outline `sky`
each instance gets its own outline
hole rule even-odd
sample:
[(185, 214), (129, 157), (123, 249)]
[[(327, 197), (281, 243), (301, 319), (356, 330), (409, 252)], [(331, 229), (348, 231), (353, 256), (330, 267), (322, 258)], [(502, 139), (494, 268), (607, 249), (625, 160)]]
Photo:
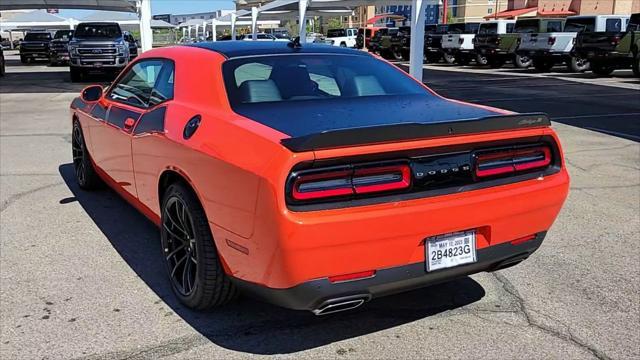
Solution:
[[(234, 4), (232, 0), (151, 0), (152, 8), (152, 14), (181, 14), (201, 12), (207, 12), (222, 9), (234, 9)], [(81, 18), (92, 12), (92, 10), (60, 10), (60, 16), (66, 17)]]

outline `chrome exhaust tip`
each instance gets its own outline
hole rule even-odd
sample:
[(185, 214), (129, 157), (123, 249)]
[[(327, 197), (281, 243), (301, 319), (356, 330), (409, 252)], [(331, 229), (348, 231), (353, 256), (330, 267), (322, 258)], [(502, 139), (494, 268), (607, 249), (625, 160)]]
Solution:
[(324, 302), (317, 308), (311, 311), (316, 315), (319, 316), (331, 314), (344, 311), (351, 310), (357, 308), (363, 304), (370, 299), (370, 295), (358, 295), (356, 296), (352, 296), (328, 300)]

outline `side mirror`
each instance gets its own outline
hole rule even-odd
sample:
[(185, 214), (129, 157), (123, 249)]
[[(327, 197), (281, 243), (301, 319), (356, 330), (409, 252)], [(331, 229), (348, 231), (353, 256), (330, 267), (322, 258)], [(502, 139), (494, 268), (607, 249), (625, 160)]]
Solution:
[(95, 102), (99, 100), (102, 96), (103, 92), (103, 90), (102, 86), (98, 85), (93, 85), (87, 87), (83, 89), (81, 96), (82, 99), (86, 102)]

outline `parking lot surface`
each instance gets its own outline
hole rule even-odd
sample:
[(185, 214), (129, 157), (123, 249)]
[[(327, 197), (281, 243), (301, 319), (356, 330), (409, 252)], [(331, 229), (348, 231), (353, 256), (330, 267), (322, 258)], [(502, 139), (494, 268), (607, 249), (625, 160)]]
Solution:
[(157, 229), (109, 189), (91, 193), (81, 191), (75, 183), (71, 158), (69, 104), (85, 84), (70, 84), (66, 67), (50, 67), (40, 64), (21, 66), (15, 55), (8, 54), (8, 75), (0, 80), (0, 264), (1, 358), (87, 358), (91, 359), (138, 358), (243, 358), (275, 354), (282, 358), (459, 358), (511, 359), (515, 358), (640, 359), (640, 246), (640, 93), (637, 80), (621, 71), (611, 78), (596, 79), (585, 73), (578, 81), (565, 79), (569, 73), (544, 76), (525, 71), (481, 70), (426, 65), (424, 81), (445, 96), (522, 112), (541, 111), (549, 113), (560, 136), (573, 184), (566, 204), (539, 251), (521, 265), (494, 273), (483, 273), (444, 284), (373, 301), (358, 310), (325, 317), (283, 309), (246, 298), (213, 312), (199, 313), (185, 309), (175, 300), (164, 274)]

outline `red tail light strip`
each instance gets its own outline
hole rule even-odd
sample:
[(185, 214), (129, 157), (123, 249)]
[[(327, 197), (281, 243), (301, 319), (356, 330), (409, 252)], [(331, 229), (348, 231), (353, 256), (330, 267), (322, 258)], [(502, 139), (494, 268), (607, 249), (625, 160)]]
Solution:
[(355, 193), (360, 194), (401, 189), (409, 187), (411, 182), (411, 173), (408, 165), (399, 165), (377, 168), (356, 170), (352, 179), (355, 191)]
[(515, 172), (529, 170), (548, 166), (551, 162), (551, 153), (549, 148), (544, 146), (525, 149), (509, 150), (493, 153), (485, 154), (481, 154), (477, 156), (475, 173), (477, 177), (484, 177), (493, 176)]

